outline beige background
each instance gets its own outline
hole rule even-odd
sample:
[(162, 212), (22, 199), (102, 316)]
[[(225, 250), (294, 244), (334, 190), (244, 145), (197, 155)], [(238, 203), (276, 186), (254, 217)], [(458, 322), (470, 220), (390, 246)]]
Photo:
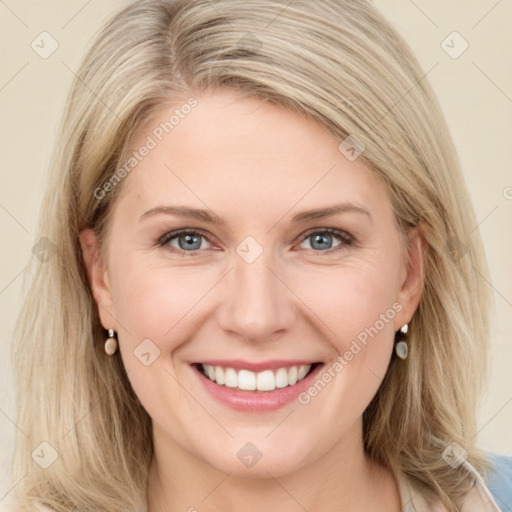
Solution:
[[(512, 125), (512, 2), (508, 0), (449, 1), (435, 0), (374, 0), (375, 4), (382, 10), (409, 42), (426, 71), (434, 67), (428, 77), (438, 94), (462, 160), (466, 178), (475, 206), (490, 265), (496, 308), (492, 339), (493, 349), (489, 388), (479, 415), (479, 442), (483, 448), (512, 456), (512, 371), (512, 339), (509, 326), (512, 318), (512, 221), (512, 154), (511, 147)], [(35, 241), (35, 227), (49, 159), (64, 99), (85, 46), (102, 21), (127, 1), (73, 0), (1, 0), (0, 5), (0, 41), (2, 60), (0, 75), (1, 148), (0, 225), (2, 236), (0, 264), (0, 428), (0, 499), (13, 486), (9, 482), (9, 457), (16, 427), (10, 369), (10, 346), (15, 318), (20, 306), (21, 285), (28, 256)], [(58, 49), (45, 60), (31, 48), (31, 42), (45, 30), (58, 42)], [(445, 39), (456, 30), (470, 46), (457, 60), (449, 56), (441, 45), (443, 40), (452, 54), (462, 48), (463, 40), (454, 34)]]

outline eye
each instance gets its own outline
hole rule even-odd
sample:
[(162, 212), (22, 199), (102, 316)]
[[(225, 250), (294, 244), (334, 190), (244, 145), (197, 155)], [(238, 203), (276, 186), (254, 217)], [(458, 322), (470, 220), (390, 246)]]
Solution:
[[(168, 249), (175, 253), (182, 254), (188, 253), (192, 256), (197, 254), (202, 249), (210, 249), (211, 245), (206, 234), (199, 230), (195, 229), (182, 229), (175, 231), (169, 232), (165, 234), (158, 240), (157, 245)], [(302, 244), (311, 240), (311, 245), (309, 249), (316, 251), (329, 253), (341, 250), (353, 244), (354, 240), (349, 234), (341, 230), (331, 228), (311, 230), (301, 236)], [(333, 245), (333, 238), (339, 240), (338, 244)], [(206, 241), (207, 247), (204, 246), (203, 240)], [(300, 247), (307, 249), (308, 247)]]
[[(190, 230), (182, 229), (184, 230), (175, 231), (167, 233), (158, 240), (158, 245), (162, 247), (165, 246), (176, 252), (194, 252), (200, 249), (204, 249), (205, 247), (201, 240), (207, 240), (207, 237), (201, 232), (197, 230)], [(208, 245), (209, 241), (207, 241)]]
[[(350, 235), (343, 231), (335, 229), (329, 228), (326, 229), (311, 231), (302, 236), (303, 243), (311, 240), (310, 245), (312, 250), (324, 252), (332, 252), (340, 250), (352, 244), (354, 240)], [(337, 238), (341, 241), (333, 247), (333, 238)]]

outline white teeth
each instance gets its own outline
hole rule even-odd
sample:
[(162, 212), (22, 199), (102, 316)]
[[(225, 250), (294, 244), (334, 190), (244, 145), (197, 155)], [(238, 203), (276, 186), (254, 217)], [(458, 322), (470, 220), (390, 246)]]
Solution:
[(225, 372), (225, 378), (224, 385), (228, 387), (236, 388), (238, 384), (238, 381), (237, 374), (235, 370), (231, 368), (227, 368)]
[(256, 377), (255, 373), (247, 370), (240, 370), (238, 374), (238, 388), (245, 390), (256, 390)]
[(276, 373), (275, 382), (275, 383), (276, 388), (281, 388), (286, 387), (289, 385), (288, 378), (288, 373), (286, 369), (284, 368), (279, 368)]
[(306, 365), (302, 365), (299, 369), (298, 374), (298, 381), (302, 380), (306, 375), (309, 370)]
[(267, 370), (256, 373), (245, 369), (237, 371), (232, 368), (225, 368), (218, 366), (202, 365), (205, 374), (209, 379), (218, 384), (233, 388), (238, 388), (241, 390), (271, 391), (277, 388), (282, 388), (293, 385), (305, 378), (312, 365), (305, 365), (280, 368), (276, 370)]
[(297, 382), (298, 372), (296, 365), (289, 370), (288, 375), (289, 384), (292, 385), (293, 385)]
[(275, 389), (275, 378), (274, 374), (272, 370), (266, 370), (262, 372), (259, 372), (256, 376), (256, 386), (257, 390), (262, 391), (271, 391)]
[(220, 367), (215, 367), (215, 379), (217, 383), (223, 385), (225, 382), (225, 374), (222, 368)]

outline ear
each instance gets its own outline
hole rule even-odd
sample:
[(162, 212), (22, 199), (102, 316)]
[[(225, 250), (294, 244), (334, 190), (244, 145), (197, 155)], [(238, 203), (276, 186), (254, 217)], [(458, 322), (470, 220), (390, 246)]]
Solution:
[(92, 229), (88, 228), (80, 231), (80, 241), (83, 259), (87, 270), (88, 278), (92, 293), (97, 305), (100, 319), (103, 326), (106, 330), (111, 329), (117, 330), (116, 326), (113, 302), (107, 270), (100, 251), (98, 241), (96, 235)]
[(394, 326), (396, 331), (405, 324), (409, 322), (417, 308), (423, 291), (426, 253), (427, 249), (427, 244), (422, 232), (422, 225), (410, 229), (407, 236), (408, 245), (403, 264), (403, 269), (401, 273), (397, 302), (402, 305), (402, 309), (399, 314), (395, 316)]

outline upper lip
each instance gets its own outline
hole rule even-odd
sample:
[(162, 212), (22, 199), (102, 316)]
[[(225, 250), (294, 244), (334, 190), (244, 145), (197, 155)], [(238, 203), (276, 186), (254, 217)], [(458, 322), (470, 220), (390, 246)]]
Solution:
[(231, 368), (239, 370), (244, 369), (256, 372), (263, 371), (269, 369), (276, 369), (284, 367), (299, 366), (313, 364), (319, 361), (305, 360), (271, 360), (259, 362), (250, 362), (242, 359), (226, 360), (214, 359), (216, 360), (206, 360), (197, 362), (194, 364), (200, 364), (212, 366), (219, 366), (227, 368)]

